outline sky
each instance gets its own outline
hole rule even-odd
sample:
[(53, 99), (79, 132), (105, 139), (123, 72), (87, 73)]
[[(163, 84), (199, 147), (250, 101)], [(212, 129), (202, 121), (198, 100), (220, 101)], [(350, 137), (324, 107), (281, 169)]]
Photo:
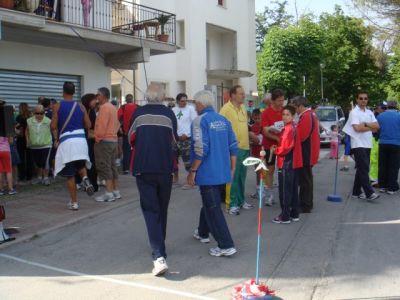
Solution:
[[(340, 5), (346, 14), (350, 14), (355, 11), (352, 6), (351, 0), (297, 0), (297, 10), (299, 15), (306, 13), (312, 13), (318, 16), (323, 12), (332, 13), (336, 4)], [(256, 0), (256, 12), (262, 12), (265, 6), (270, 6), (271, 0)], [(296, 0), (288, 0), (288, 10), (289, 14), (295, 16), (296, 14), (295, 4)]]

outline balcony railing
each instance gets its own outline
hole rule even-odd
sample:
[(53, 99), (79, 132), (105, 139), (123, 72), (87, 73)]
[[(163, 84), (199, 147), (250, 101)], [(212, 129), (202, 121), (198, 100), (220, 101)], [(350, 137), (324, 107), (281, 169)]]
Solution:
[(78, 25), (90, 28), (108, 31), (125, 35), (134, 36), (140, 38), (151, 39), (171, 44), (176, 44), (176, 16), (170, 13), (134, 3), (134, 0), (60, 0), (56, 1), (44, 0), (16, 0), (14, 9), (43, 16), (52, 20), (70, 24)]

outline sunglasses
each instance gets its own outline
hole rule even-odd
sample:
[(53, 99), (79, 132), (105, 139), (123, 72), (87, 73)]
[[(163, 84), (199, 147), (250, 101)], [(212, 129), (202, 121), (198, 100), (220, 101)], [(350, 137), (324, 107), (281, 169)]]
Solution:
[(364, 100), (367, 101), (368, 99), (368, 97), (361, 97), (357, 98), (360, 100)]
[(35, 112), (35, 115), (44, 115), (44, 112)]

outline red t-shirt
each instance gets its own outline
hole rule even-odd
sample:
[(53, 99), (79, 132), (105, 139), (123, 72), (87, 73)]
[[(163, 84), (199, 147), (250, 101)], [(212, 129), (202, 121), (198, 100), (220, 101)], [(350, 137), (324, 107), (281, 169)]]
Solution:
[[(271, 106), (266, 109), (263, 112), (261, 116), (261, 124), (263, 128), (266, 127), (272, 126), (276, 123), (274, 122), (278, 122), (282, 121), (282, 113), (283, 109), (277, 110), (277, 111), (272, 108), (272, 106)], [(269, 139), (264, 136), (263, 141), (263, 145), (266, 150), (270, 149), (272, 145), (276, 145), (278, 144), (276, 141)], [(277, 133), (271, 132), (273, 134), (279, 137), (281, 133)]]
[[(261, 146), (262, 145), (251, 144), (251, 156), (259, 158), (258, 157), (260, 156)], [(251, 125), (250, 131), (257, 135), (258, 135), (262, 133), (262, 128), (261, 124), (256, 124)]]

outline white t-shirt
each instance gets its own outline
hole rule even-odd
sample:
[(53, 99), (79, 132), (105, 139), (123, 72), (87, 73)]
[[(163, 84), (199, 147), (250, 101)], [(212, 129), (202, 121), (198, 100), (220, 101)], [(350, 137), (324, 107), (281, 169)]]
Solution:
[(193, 106), (192, 106), (188, 104), (183, 108), (178, 107), (180, 106), (173, 107), (173, 111), (177, 119), (177, 125), (178, 129), (177, 130), (178, 136), (182, 136), (184, 134), (189, 137), (190, 137), (191, 129), (191, 125), (193, 121), (197, 116), (197, 114)]
[(352, 125), (357, 125), (365, 123), (377, 122), (377, 121), (372, 111), (368, 109), (362, 110), (357, 106), (349, 113), (349, 118), (343, 130), (346, 133), (351, 137), (351, 148), (372, 148), (372, 140), (373, 136), (371, 131), (361, 132), (356, 132)]

